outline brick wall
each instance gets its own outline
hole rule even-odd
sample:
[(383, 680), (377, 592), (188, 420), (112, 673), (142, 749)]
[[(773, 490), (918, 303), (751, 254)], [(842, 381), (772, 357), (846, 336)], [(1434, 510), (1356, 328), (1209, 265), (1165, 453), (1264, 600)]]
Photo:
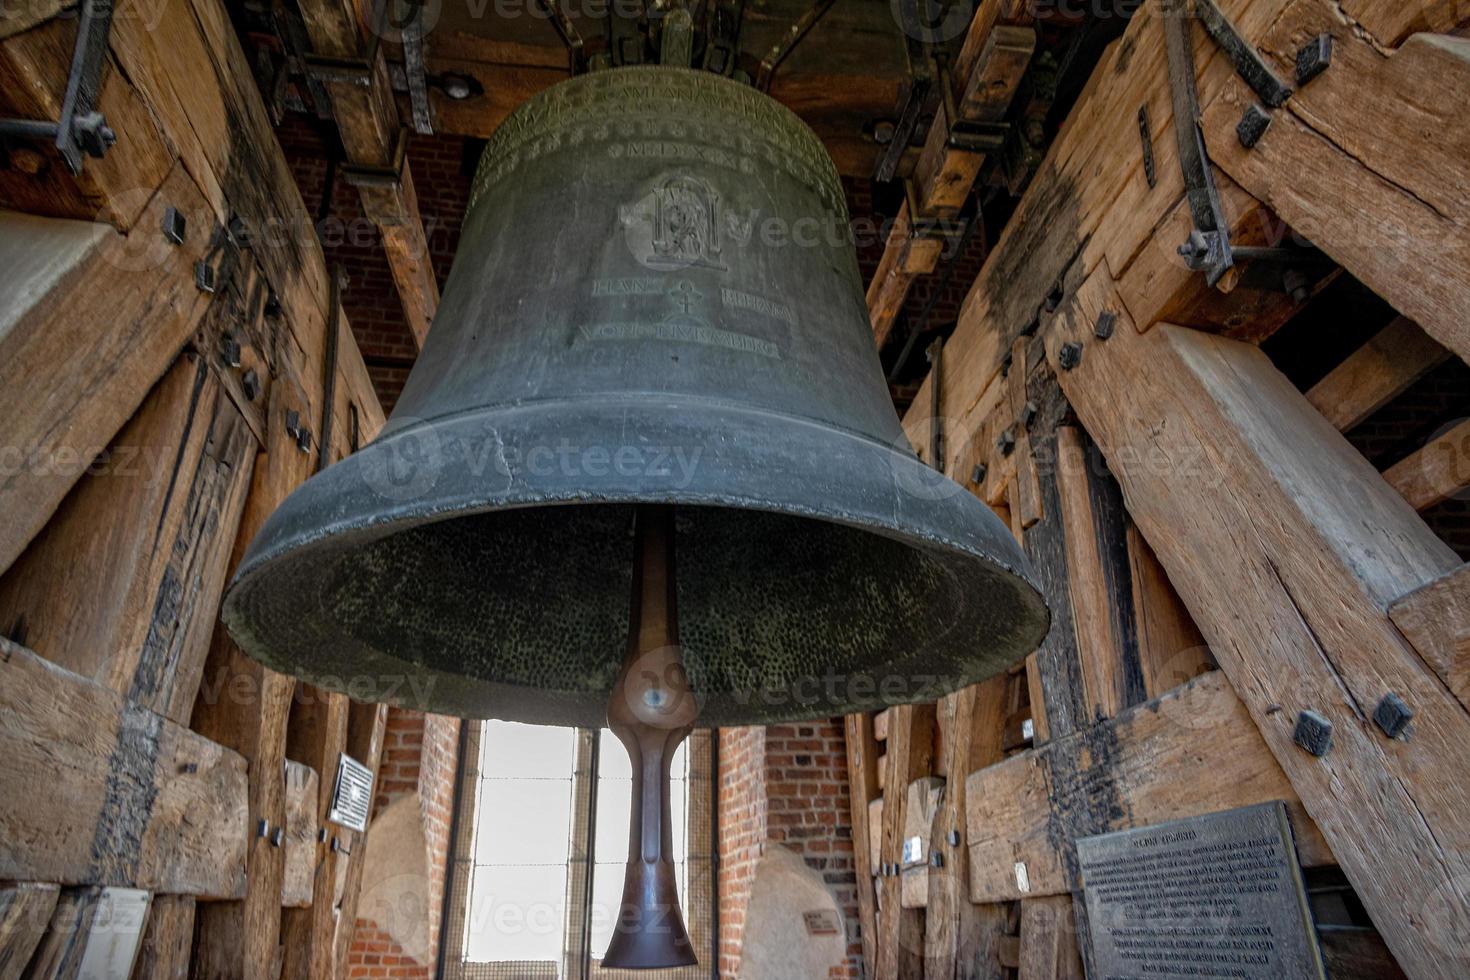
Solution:
[(431, 946), (428, 957), (417, 959), (407, 953), (389, 934), (369, 919), (358, 918), (349, 955), (348, 978), (397, 978), (401, 980), (427, 980), (434, 975), (451, 832), (454, 788), (458, 755), (459, 719), (396, 708), (390, 709), (385, 735), (383, 756), (374, 803), (374, 815), (405, 796), (417, 795), (427, 847), (428, 887), (427, 928)]
[(858, 914), (844, 735), (841, 718), (804, 723), (721, 730), (720, 748), (719, 799), (720, 910), (720, 977), (738, 977), (746, 909), (757, 864), (767, 842), (777, 842), (798, 853), (809, 867), (819, 872), (849, 924), (848, 964), (833, 970), (832, 977), (855, 978), (862, 977), (861, 944), (855, 932)]

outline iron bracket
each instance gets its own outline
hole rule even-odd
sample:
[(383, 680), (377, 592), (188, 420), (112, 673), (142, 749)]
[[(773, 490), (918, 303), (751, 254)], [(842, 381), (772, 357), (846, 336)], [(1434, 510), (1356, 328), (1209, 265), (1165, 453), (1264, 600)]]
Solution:
[(776, 42), (761, 61), (756, 78), (756, 87), (763, 92), (768, 92), (775, 73), (778, 68), (811, 29), (817, 24), (833, 5), (836, 0), (816, 0), (813, 4)]
[(904, 152), (909, 146), (934, 83), (933, 53), (930, 46), (920, 39), (923, 35), (917, 8), (918, 0), (897, 0), (897, 16), (905, 37), (905, 51), (909, 77), (902, 96), (892, 137), (875, 165), (873, 180), (882, 183), (890, 182), (894, 177)]
[(111, 0), (83, 0), (78, 18), (78, 27), (68, 79), (58, 120), (54, 122), (8, 118), (0, 120), (0, 136), (52, 141), (74, 176), (82, 172), (84, 154), (100, 160), (116, 140), (116, 136), (97, 107), (114, 8)]
[(937, 471), (942, 474), (945, 468), (943, 455), (944, 437), (941, 414), (941, 404), (942, 358), (944, 343), (943, 337), (936, 337), (929, 346), (926, 353), (930, 366), (930, 410), (931, 414), (929, 438), (930, 464)]
[(1233, 24), (1219, 9), (1214, 0), (1194, 0), (1194, 11), (1206, 32), (1225, 53), (1239, 76), (1248, 84), (1265, 105), (1271, 108), (1279, 108), (1292, 95), (1292, 89), (1277, 76), (1252, 45), (1243, 38)]
[(547, 15), (550, 22), (568, 51), (569, 71), (574, 76), (583, 73), (587, 66), (584, 41), (574, 23), (563, 8), (560, 0), (537, 0), (538, 4)]
[(1163, 9), (1167, 60), (1175, 131), (1183, 179), (1194, 225), (1187, 241), (1177, 250), (1192, 270), (1204, 272), (1208, 285), (1215, 286), (1233, 265), (1228, 225), (1214, 180), (1202, 130), (1186, 0), (1164, 0)]
[(704, 70), (728, 77), (733, 74), (737, 66), (741, 30), (743, 21), (744, 0), (714, 0), (706, 17), (707, 36), (702, 65)]

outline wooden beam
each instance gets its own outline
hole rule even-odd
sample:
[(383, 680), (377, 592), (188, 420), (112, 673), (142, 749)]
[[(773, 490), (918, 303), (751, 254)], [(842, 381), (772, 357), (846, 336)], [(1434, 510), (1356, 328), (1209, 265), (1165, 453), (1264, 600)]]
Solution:
[(286, 814), (282, 846), (286, 853), (282, 884), (281, 906), (298, 911), (312, 907), (318, 854), (316, 810), (320, 793), (317, 771), (309, 765), (288, 759), (283, 768), (283, 776)]
[[(6, 420), (7, 461), (0, 479), (0, 569), (9, 567), (136, 408), (193, 334), (210, 298), (195, 286), (193, 264), (204, 257), (213, 214), (185, 168), (177, 165), (148, 203), (134, 229), (124, 236), (103, 225), (0, 213), (0, 256), (14, 273), (14, 287), (0, 303), (0, 417)], [(179, 209), (193, 230), (179, 247), (168, 244), (160, 230), (168, 207)]]
[[(333, 946), (334, 969), (331, 976), (343, 976), (356, 927), (358, 906), (361, 894), (366, 856), (366, 834), (338, 828), (339, 848), (347, 851), (345, 872), (340, 871), (342, 885), (336, 907), (337, 918)], [(389, 708), (382, 704), (364, 704), (353, 702), (349, 709), (347, 753), (372, 771), (375, 787), (378, 778)]]
[(1452, 355), (1407, 317), (1398, 317), (1348, 357), (1306, 393), (1307, 400), (1339, 431), (1348, 432), (1406, 390), (1418, 379)]
[(1073, 910), (1073, 899), (1068, 894), (1027, 899), (1021, 903), (1021, 927), (1017, 980), (1083, 980), (1083, 967), (1079, 954)]
[(1392, 602), (1388, 609), (1390, 619), (1461, 703), (1470, 709), (1470, 566), (1462, 566)]
[[(317, 842), (313, 833), (311, 871), (313, 900), (309, 909), (288, 909), (284, 914), (282, 932), (285, 949), (283, 973), (284, 980), (300, 980), (331, 975), (336, 918), (336, 894), (339, 850), (332, 847), (330, 839)], [(326, 827), (335, 787), (336, 768), (341, 754), (346, 750), (349, 703), (345, 694), (324, 691), (307, 685), (299, 685), (288, 726), (287, 754), (314, 764), (320, 774), (318, 799), (314, 803), (314, 827)]]
[(874, 733), (875, 716), (864, 713), (853, 713), (844, 717), (844, 726), (852, 825), (852, 833), (859, 913), (859, 936), (863, 950), (863, 959), (869, 971), (876, 969), (877, 901), (872, 872), (878, 861), (876, 849), (872, 848), (869, 815), (871, 803), (879, 798), (878, 775), (878, 751)]
[(78, 885), (106, 885), (225, 898), (242, 894), (245, 835), (245, 763), (238, 755), (106, 688), (48, 662), (24, 648), (0, 638), (0, 708), (7, 720), (0, 732), (0, 878)]
[(1139, 659), (1147, 698), (1154, 699), (1216, 666), (1202, 636), (1153, 551), (1136, 526), (1130, 523), (1127, 533), (1128, 551), (1132, 576), (1132, 590), (1138, 634)]
[(975, 980), (995, 976), (1000, 968), (999, 943), (1005, 932), (1006, 914), (1000, 906), (972, 904), (969, 894), (969, 852), (965, 835), (967, 778), (971, 771), (999, 762), (1003, 757), (1001, 737), (1010, 677), (1003, 674), (945, 697), (938, 705), (938, 723), (942, 738), (950, 745), (945, 788), (929, 837), (930, 848), (941, 857), (942, 865), (929, 867), (925, 925), (925, 977), (931, 980)]
[(881, 349), (888, 338), (914, 278), (933, 271), (944, 245), (941, 239), (916, 237), (911, 222), (907, 202), (903, 202), (886, 239), (884, 252), (867, 289), (867, 304), (874, 335), (875, 346)]
[(57, 903), (60, 890), (56, 884), (19, 883), (0, 886), (0, 976), (15, 977), (21, 974), (45, 932)]
[[(1084, 343), (1082, 362), (1060, 376), (1069, 401), (1111, 462), (1131, 509), (1270, 748), (1398, 959), (1410, 975), (1446, 976), (1445, 943), (1470, 929), (1470, 903), (1462, 890), (1470, 870), (1470, 787), (1459, 761), (1470, 736), (1470, 716), (1388, 620), (1389, 602), (1461, 563), (1359, 454), (1254, 347), (1163, 324), (1143, 334), (1122, 319), (1110, 340), (1099, 342), (1090, 332), (1098, 313), (1117, 299), (1103, 268), (1064, 304), (1046, 337), (1049, 359), (1066, 343)], [(1415, 714), (1413, 739), (1392, 741), (1367, 720), (1388, 692), (1402, 692)], [(1292, 736), (1299, 711), (1315, 710), (1333, 725), (1332, 751), (1321, 759), (1296, 746)]]
[[(929, 772), (933, 764), (934, 705), (898, 705), (890, 708), (890, 728), (884, 757), (887, 770), (880, 861), (891, 869), (901, 868), (907, 815), (907, 789), (910, 783)], [(902, 907), (902, 875), (896, 872), (881, 877), (877, 957), (874, 973), (876, 980), (892, 980), (921, 976), (924, 939), (923, 911)]]
[[(1460, 217), (1470, 205), (1470, 181), (1462, 162), (1470, 152), (1470, 120), (1448, 101), (1422, 97), (1425, 92), (1457, 90), (1470, 84), (1470, 39), (1428, 34), (1415, 35), (1386, 55), (1328, 0), (1256, 3), (1278, 9), (1268, 29), (1247, 31), (1247, 37), (1289, 78), (1303, 40), (1326, 32), (1333, 36), (1332, 68), (1297, 91), (1252, 150), (1229, 137), (1254, 94), (1239, 79), (1231, 78), (1204, 112), (1203, 127), (1216, 165), (1448, 349), (1470, 358), (1470, 325), (1462, 315), (1470, 301), (1470, 242)], [(1359, 8), (1384, 10), (1394, 5), (1384, 0), (1362, 0)]]
[[(119, 138), (102, 159), (87, 157), (81, 173), (73, 175), (58, 151), (46, 140), (7, 140), (9, 163), (0, 170), (0, 208), (31, 214), (106, 222), (124, 232), (142, 224), (155, 236), (160, 226), (141, 217), (153, 190), (161, 185), (172, 168), (173, 154), (166, 137), (111, 55), (103, 51), (97, 107)], [(0, 116), (36, 120), (59, 120), (67, 89), (79, 20), (76, 15), (54, 19), (0, 41)]]
[(1440, 503), (1470, 486), (1470, 420), (1460, 422), (1384, 472), (1384, 478), (1416, 511), (1423, 511)]
[(1274, 799), (1287, 799), (1301, 859), (1309, 867), (1335, 862), (1330, 851), (1223, 674), (1212, 671), (1155, 700), (1123, 711), (1118, 717), (973, 773), (966, 784), (971, 901), (992, 902), (1068, 893), (1082, 886), (1073, 843), (1075, 838), (1151, 824)]
[(174, 895), (154, 895), (148, 914), (148, 920), (132, 975), (135, 980), (187, 980), (196, 904), (194, 897)]
[(101, 684), (180, 724), (188, 721), (202, 673), (232, 547), (257, 451), (253, 433), (202, 357), (186, 353), (172, 367), (17, 562), (0, 579), (0, 624), (44, 658)]
[(1138, 645), (1138, 633), (1132, 589), (1132, 571), (1127, 550), (1127, 518), (1117, 486), (1082, 430), (1072, 425), (1057, 429), (1057, 455), (1058, 487), (1067, 558), (1067, 578), (1086, 709), (1085, 724), (1114, 716), (1125, 707), (1142, 702), (1146, 696)]

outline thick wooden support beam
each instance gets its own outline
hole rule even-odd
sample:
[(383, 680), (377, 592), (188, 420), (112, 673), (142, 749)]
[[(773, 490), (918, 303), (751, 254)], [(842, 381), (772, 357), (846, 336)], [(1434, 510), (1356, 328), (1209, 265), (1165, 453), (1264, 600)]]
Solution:
[[(193, 264), (205, 255), (212, 214), (203, 196), (185, 169), (177, 165), (146, 206), (134, 229), (124, 236), (105, 225), (0, 213), (0, 259), (11, 285), (0, 300), (0, 417), (5, 420), (4, 466), (0, 473), (0, 569), (9, 567), (136, 408), (193, 334), (210, 299), (195, 286)], [(194, 230), (179, 247), (167, 243), (161, 232), (165, 210), (176, 207)]]
[(1349, 356), (1307, 392), (1307, 399), (1338, 431), (1349, 431), (1403, 392), (1417, 380), (1452, 355), (1407, 317), (1398, 317), (1363, 346)]
[[(1059, 376), (1072, 405), (1113, 466), (1134, 519), (1147, 536), (1268, 745), (1394, 953), (1411, 977), (1463, 974), (1466, 953), (1456, 938), (1470, 932), (1470, 785), (1460, 760), (1470, 739), (1470, 716), (1388, 619), (1391, 601), (1461, 564), (1403, 500), (1256, 348), (1164, 324), (1142, 335), (1123, 317), (1110, 340), (1099, 341), (1090, 332), (1099, 313), (1117, 298), (1102, 268), (1063, 307), (1046, 335), (1049, 358), (1065, 343), (1083, 343), (1081, 363)], [(1399, 694), (1415, 713), (1413, 737), (1391, 740), (1368, 719), (1389, 693)], [(1316, 711), (1333, 725), (1331, 751), (1321, 759), (1296, 745), (1292, 736), (1300, 711)]]
[(1140, 663), (1147, 698), (1154, 699), (1215, 667), (1214, 661), (1202, 636), (1153, 551), (1136, 526), (1129, 524), (1127, 535)]
[(1422, 511), (1440, 503), (1470, 486), (1470, 421), (1461, 421), (1384, 472), (1384, 478), (1415, 510)]
[(972, 901), (991, 902), (1067, 893), (1081, 886), (1073, 839), (1277, 799), (1288, 800), (1300, 856), (1309, 867), (1333, 863), (1333, 857), (1223, 674), (1215, 670), (1155, 700), (1124, 711), (1119, 716), (971, 774), (966, 789)]
[(1438, 579), (1394, 601), (1387, 609), (1390, 619), (1461, 702), (1470, 709), (1470, 566), (1462, 566)]
[(320, 793), (317, 771), (307, 764), (288, 759), (283, 768), (286, 818), (283, 829), (282, 846), (286, 853), (282, 884), (281, 905), (287, 909), (300, 910), (312, 907), (318, 854), (316, 810)]
[(135, 980), (186, 980), (190, 961), (196, 901), (192, 896), (156, 895), (152, 900), (145, 929), (132, 975)]
[(881, 876), (877, 957), (874, 972), (875, 980), (896, 980), (921, 977), (924, 942), (923, 911), (902, 907), (902, 875), (896, 870), (902, 867), (907, 808), (907, 789), (910, 783), (931, 771), (933, 764), (934, 705), (899, 705), (890, 708), (890, 727), (884, 759), (887, 768), (885, 802), (883, 808), (880, 862), (894, 873)]
[(879, 798), (878, 773), (878, 750), (874, 732), (876, 716), (865, 713), (845, 715), (844, 726), (851, 810), (852, 830), (859, 913), (859, 936), (862, 945), (864, 962), (870, 971), (876, 966), (877, 900), (872, 873), (878, 862), (877, 849), (873, 848), (869, 820), (870, 805)]
[(8, 978), (18, 976), (27, 964), (45, 932), (57, 904), (60, 888), (56, 884), (18, 883), (0, 887), (0, 975)]
[(941, 865), (930, 864), (925, 922), (925, 977), (931, 980), (976, 980), (996, 976), (1000, 968), (999, 945), (1006, 928), (1006, 911), (997, 905), (976, 905), (969, 900), (969, 854), (966, 836), (966, 788), (969, 772), (999, 762), (1004, 756), (1001, 739), (1010, 677), (1002, 674), (947, 696), (939, 702), (937, 719), (942, 739), (949, 745), (945, 789), (929, 835), (929, 849), (940, 856)]
[(238, 755), (108, 689), (46, 661), (19, 645), (0, 640), (0, 747), (0, 878), (82, 885), (109, 885), (215, 897), (234, 897), (242, 893), (245, 838), (245, 763)]
[[(1267, 29), (1247, 31), (1247, 35), (1287, 78), (1292, 73), (1297, 51), (1306, 40), (1324, 32), (1333, 35), (1332, 67), (1295, 93), (1251, 151), (1229, 136), (1254, 96), (1241, 80), (1231, 77), (1204, 113), (1203, 126), (1216, 165), (1439, 342), (1463, 358), (1470, 358), (1470, 324), (1462, 314), (1470, 304), (1470, 240), (1465, 215), (1470, 212), (1470, 176), (1463, 164), (1470, 152), (1470, 119), (1453, 100), (1424, 96), (1470, 87), (1470, 39), (1430, 34), (1414, 35), (1386, 54), (1329, 0), (1301, 0), (1255, 4), (1280, 8)], [(1359, 15), (1403, 6), (1386, 0), (1362, 0)]]
[(176, 362), (18, 561), (0, 579), (0, 625), (44, 658), (128, 696), (131, 700), (180, 724), (188, 721), (203, 670), (227, 567), (257, 451), (253, 433), (202, 357), (188, 353)]

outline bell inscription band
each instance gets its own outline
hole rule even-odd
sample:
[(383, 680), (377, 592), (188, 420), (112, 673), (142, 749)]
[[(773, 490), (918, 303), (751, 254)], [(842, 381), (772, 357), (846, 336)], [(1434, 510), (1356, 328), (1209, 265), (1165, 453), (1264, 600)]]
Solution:
[(874, 348), (839, 178), (819, 140), (792, 113), (756, 90), (709, 73), (666, 67), (630, 67), (577, 76), (530, 99), (495, 131), (479, 168), (455, 261), (432, 329), (387, 427), (373, 444), (310, 479), (273, 513), (243, 558), (222, 613), (240, 647), (267, 665), (327, 687), (434, 712), (544, 724), (612, 728), (632, 754), (637, 788), (624, 913), (606, 965), (653, 966), (694, 962), (669, 874), (668, 758), (692, 725), (759, 725), (931, 700), (1002, 671), (1037, 647), (1049, 615), (1011, 534), (981, 501), (918, 461), (899, 427)]

